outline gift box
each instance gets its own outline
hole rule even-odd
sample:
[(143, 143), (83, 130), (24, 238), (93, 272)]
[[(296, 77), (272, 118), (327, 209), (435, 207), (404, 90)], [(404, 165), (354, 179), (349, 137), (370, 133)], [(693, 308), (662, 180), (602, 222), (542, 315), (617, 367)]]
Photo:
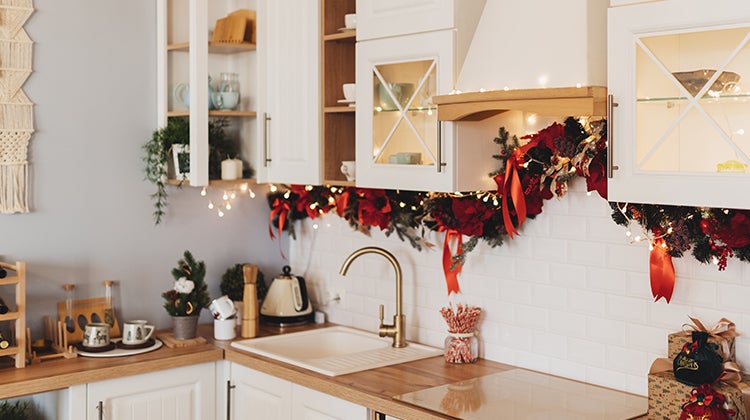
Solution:
[[(678, 420), (682, 411), (682, 406), (689, 400), (692, 387), (678, 382), (671, 371), (652, 372), (648, 376), (648, 420)], [(750, 377), (737, 385), (722, 381), (712, 385), (713, 389), (725, 396), (728, 405), (728, 409), (734, 411), (733, 420), (747, 420), (747, 412), (745, 406), (745, 399), (750, 399)], [(747, 389), (748, 397), (743, 397), (743, 389)]]
[(708, 330), (698, 319), (690, 317), (694, 324), (685, 324), (682, 331), (672, 333), (668, 335), (668, 358), (672, 360), (681, 352), (684, 344), (692, 342), (691, 335), (693, 331), (705, 331), (709, 333), (709, 337), (708, 342), (717, 345), (717, 351), (725, 361), (735, 361), (735, 337), (740, 334), (736, 332), (734, 323), (723, 317), (715, 326)]

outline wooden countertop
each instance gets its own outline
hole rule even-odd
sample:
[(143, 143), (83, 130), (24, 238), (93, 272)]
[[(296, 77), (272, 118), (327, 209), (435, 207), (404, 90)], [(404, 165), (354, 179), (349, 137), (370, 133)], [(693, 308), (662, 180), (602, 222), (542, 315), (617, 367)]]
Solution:
[[(452, 418), (410, 404), (394, 400), (394, 396), (509, 370), (515, 367), (482, 359), (473, 364), (463, 365), (446, 364), (441, 356), (334, 377), (330, 377), (288, 364), (233, 348), (230, 341), (213, 341), (212, 325), (200, 325), (199, 334), (209, 339), (206, 344), (181, 348), (169, 348), (165, 346), (152, 352), (127, 357), (99, 358), (81, 357), (44, 362), (19, 369), (9, 368), (0, 370), (0, 399), (4, 399), (67, 388), (76, 385), (209, 362), (215, 362), (224, 359), (369, 408), (399, 418), (446, 419)], [(261, 326), (258, 337), (325, 327), (333, 324), (320, 324), (288, 328)]]
[(128, 376), (209, 362), (214, 362), (223, 359), (223, 350), (209, 343), (181, 348), (169, 348), (165, 346), (151, 352), (125, 357), (102, 358), (78, 357), (70, 359), (60, 359), (28, 365), (24, 368), (8, 368), (0, 370), (0, 399), (4, 399), (62, 389), (76, 385)]

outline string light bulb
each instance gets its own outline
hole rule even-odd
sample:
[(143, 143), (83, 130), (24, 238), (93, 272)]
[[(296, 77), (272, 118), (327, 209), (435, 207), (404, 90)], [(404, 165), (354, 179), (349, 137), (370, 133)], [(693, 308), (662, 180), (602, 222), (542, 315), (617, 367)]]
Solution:
[(207, 193), (205, 185), (201, 190), (200, 195), (202, 196), (206, 196)]
[(272, 184), (269, 187), (270, 192), (276, 192), (278, 189), (276, 185)]
[(214, 207), (214, 205), (212, 201), (209, 201), (208, 205), (208, 209), (213, 209)]

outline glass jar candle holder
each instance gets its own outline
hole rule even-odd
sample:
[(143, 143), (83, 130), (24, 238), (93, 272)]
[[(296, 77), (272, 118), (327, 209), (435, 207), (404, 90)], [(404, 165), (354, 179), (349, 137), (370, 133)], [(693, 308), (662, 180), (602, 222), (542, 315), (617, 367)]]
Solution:
[(446, 362), (457, 364), (474, 363), (478, 358), (478, 352), (479, 348), (478, 344), (478, 340), (474, 331), (470, 333), (457, 333), (449, 332), (444, 344), (444, 357)]

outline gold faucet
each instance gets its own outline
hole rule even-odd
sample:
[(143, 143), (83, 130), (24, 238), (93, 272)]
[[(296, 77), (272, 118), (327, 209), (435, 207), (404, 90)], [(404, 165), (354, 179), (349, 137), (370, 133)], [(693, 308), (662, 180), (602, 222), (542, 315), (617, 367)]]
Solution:
[(378, 331), (380, 337), (393, 337), (393, 347), (400, 348), (406, 347), (407, 343), (405, 339), (405, 316), (402, 309), (402, 275), (401, 268), (397, 260), (390, 252), (378, 247), (364, 247), (353, 252), (344, 262), (340, 270), (340, 275), (346, 275), (349, 267), (354, 260), (360, 256), (365, 254), (372, 253), (380, 255), (386, 258), (394, 268), (396, 276), (396, 313), (393, 318), (393, 325), (388, 325), (383, 323), (384, 317), (384, 307), (381, 303), (379, 310), (380, 325)]

